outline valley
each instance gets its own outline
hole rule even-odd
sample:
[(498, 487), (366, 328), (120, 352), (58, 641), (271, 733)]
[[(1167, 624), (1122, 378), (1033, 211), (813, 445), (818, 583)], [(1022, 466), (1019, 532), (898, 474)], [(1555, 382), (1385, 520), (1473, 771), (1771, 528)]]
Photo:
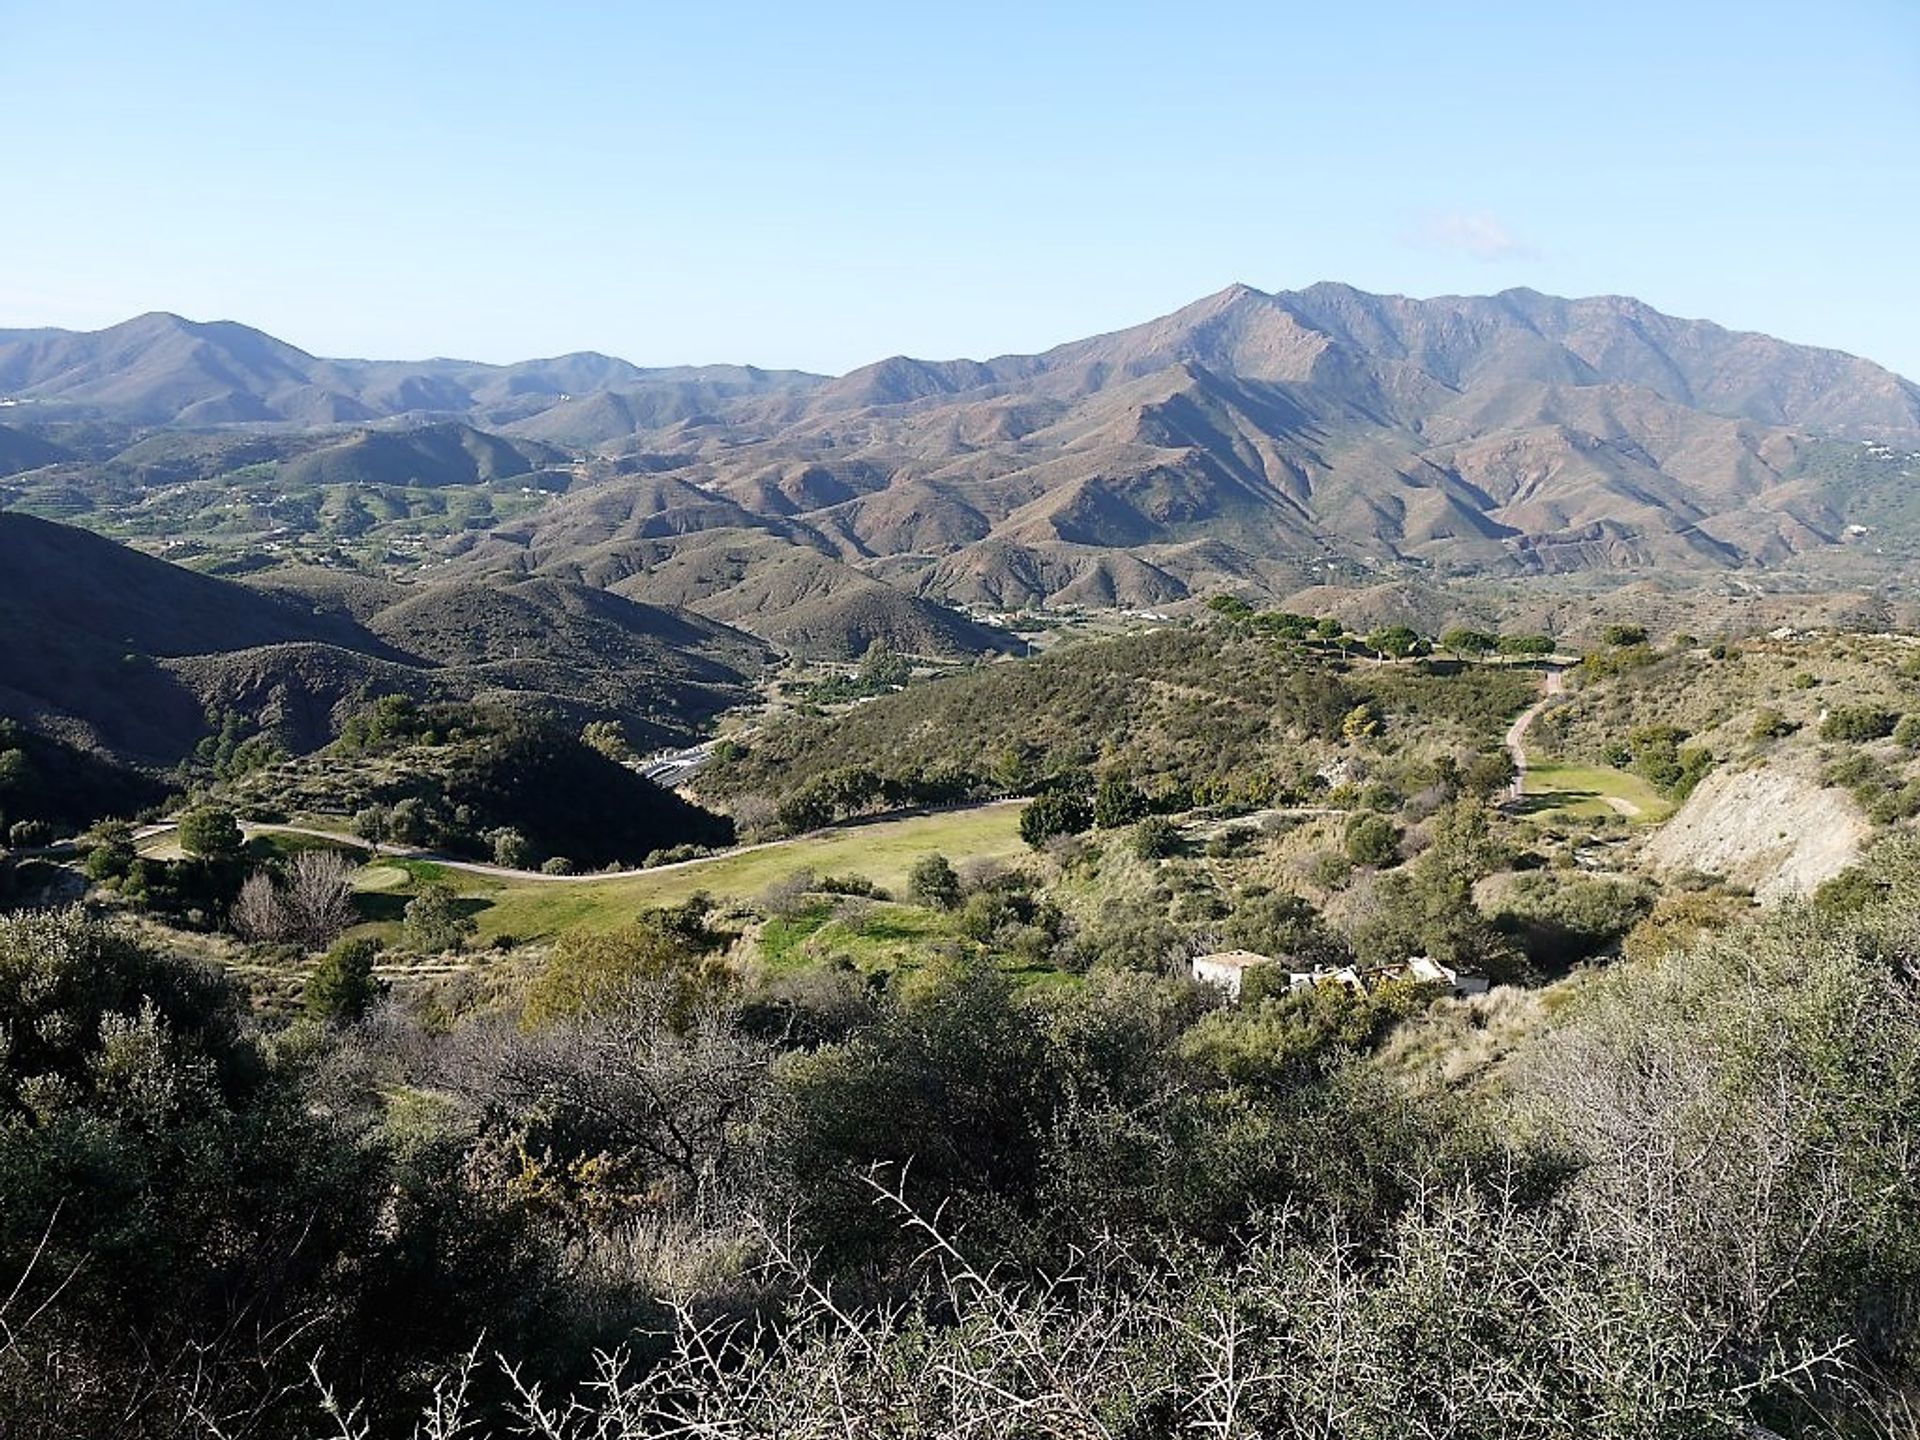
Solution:
[[(1873, 366), (1607, 301), (1398, 299), (1321, 286), (1269, 296), (1240, 286), (1134, 330), (993, 362), (887, 362), (837, 379), (756, 371), (648, 372), (593, 356), (507, 367), (321, 361), (250, 330), (148, 317), (110, 336), (0, 334), (0, 461), (0, 1016), (28, 1015), (16, 1129), (0, 1128), (64, 1265), (113, 1242), (105, 1219), (59, 1230), (99, 1133), (162, 1208), (133, 1249), (174, 1244), (193, 1205), (229, 1206), (237, 1230), (343, 1216), (310, 1265), (286, 1234), (234, 1242), (222, 1274), (290, 1266), (365, 1392), (411, 1414), (477, 1323), (577, 1379), (588, 1341), (648, 1378), (677, 1374), (654, 1325), (767, 1323), (768, 1386), (826, 1363), (845, 1384), (876, 1384), (866, 1361), (819, 1358), (792, 1317), (820, 1285), (850, 1297), (820, 1333), (912, 1368), (981, 1323), (996, 1355), (1035, 1335), (1116, 1392), (1069, 1315), (1205, 1291), (1230, 1253), (1279, 1285), (1266, 1244), (1353, 1274), (1367, 1301), (1444, 1331), (1473, 1287), (1523, 1296), (1499, 1352), (1555, 1337), (1530, 1374), (1613, 1353), (1562, 1318), (1603, 1305), (1607, 1332), (1713, 1359), (1699, 1399), (1658, 1390), (1681, 1434), (1764, 1393), (1767, 1414), (1844, 1411), (1842, 1370), (1808, 1391), (1720, 1333), (1826, 1346), (1887, 1286), (1920, 1196), (1904, 1157), (1916, 1055), (1905, 965), (1920, 869), (1920, 616), (1905, 568), (1920, 396)], [(1065, 1310), (964, 1319), (973, 1293), (928, 1271), (926, 1247), (1040, 1277), (1086, 1258), (1090, 1225), (1128, 1246)], [(383, 1340), (384, 1285), (450, 1296), (451, 1338)], [(1333, 1292), (1268, 1292), (1290, 1346), (1318, 1343)], [(121, 1298), (87, 1290), (48, 1349), (80, 1356)], [(1804, 1310), (1728, 1287), (1755, 1242)], [(1541, 1391), (1553, 1414), (1595, 1414), (1602, 1388), (1577, 1367)], [(1406, 1275), (1437, 1247), (1456, 1278), (1422, 1301)], [(1196, 1321), (1140, 1320), (1148, 1353), (1172, 1354)], [(1779, 1166), (1707, 1116), (1793, 1141)], [(288, 1413), (312, 1413), (281, 1357), (266, 1359)], [(0, 1398), (41, 1393), (0, 1354)], [(1645, 1172), (1680, 1197), (1649, 1219)]]

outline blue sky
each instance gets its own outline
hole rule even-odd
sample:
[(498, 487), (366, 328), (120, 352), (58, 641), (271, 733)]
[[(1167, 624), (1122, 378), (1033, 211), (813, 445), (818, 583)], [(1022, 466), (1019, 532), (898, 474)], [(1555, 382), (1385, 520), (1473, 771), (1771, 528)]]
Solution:
[(0, 325), (99, 326), (151, 308), (248, 321), (319, 354), (502, 360), (594, 348), (650, 364), (731, 361), (838, 371), (899, 351), (933, 358), (1030, 350), (1152, 317), (1239, 279), (1272, 290), (1328, 279), (1415, 295), (1528, 286), (1560, 294), (1630, 293), (1672, 312), (1860, 352), (1920, 378), (1920, 2), (1909, 0), (1520, 4), (1455, 0), (1305, 4), (741, 4), (135, 3), (0, 0)]

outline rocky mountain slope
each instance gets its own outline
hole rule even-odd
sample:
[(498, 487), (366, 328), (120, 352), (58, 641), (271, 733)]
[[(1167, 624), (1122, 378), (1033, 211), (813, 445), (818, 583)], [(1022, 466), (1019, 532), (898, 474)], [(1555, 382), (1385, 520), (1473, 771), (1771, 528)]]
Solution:
[[(287, 430), (351, 422), (360, 429), (277, 458), (279, 484), (323, 487), (315, 514), (372, 524), (336, 492), (357, 484), (460, 485), (576, 461), (561, 499), (458, 516), (435, 541), (472, 575), (544, 576), (612, 587), (638, 600), (679, 604), (799, 648), (851, 654), (875, 636), (917, 648), (970, 649), (992, 642), (947, 606), (1005, 609), (1039, 603), (1158, 605), (1220, 587), (1285, 596), (1310, 585), (1406, 576), (1725, 572), (1784, 564), (1895, 569), (1920, 538), (1920, 388), (1864, 360), (1670, 316), (1620, 296), (1565, 301), (1530, 291), (1416, 300), (1325, 284), (1273, 295), (1236, 285), (1155, 321), (1033, 355), (932, 362), (897, 356), (834, 379), (748, 369), (645, 370), (592, 354), (513, 366), (320, 360), (245, 327), (150, 316), (98, 333), (0, 332), (0, 393), (53, 444), (71, 443), (61, 424), (226, 425), (221, 442), (287, 446)], [(28, 475), (59, 475), (68, 514), (86, 520), (88, 481), (69, 464)], [(123, 487), (144, 484), (124, 453), (112, 473)]]

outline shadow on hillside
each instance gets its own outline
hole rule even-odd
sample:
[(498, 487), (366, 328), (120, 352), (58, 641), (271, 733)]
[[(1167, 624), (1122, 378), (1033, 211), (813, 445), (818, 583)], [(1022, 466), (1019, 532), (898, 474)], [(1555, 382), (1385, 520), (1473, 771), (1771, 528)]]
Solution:
[(1528, 793), (1515, 802), (1510, 802), (1510, 808), (1515, 814), (1532, 815), (1557, 810), (1587, 801), (1601, 801), (1605, 799), (1600, 791), (1592, 789), (1556, 789), (1547, 791)]
[[(414, 897), (406, 892), (360, 892), (354, 896), (355, 907), (363, 921), (374, 923), (404, 923), (406, 904)], [(480, 896), (461, 896), (453, 900), (453, 908), (463, 917), (475, 918), (493, 906), (494, 901)]]

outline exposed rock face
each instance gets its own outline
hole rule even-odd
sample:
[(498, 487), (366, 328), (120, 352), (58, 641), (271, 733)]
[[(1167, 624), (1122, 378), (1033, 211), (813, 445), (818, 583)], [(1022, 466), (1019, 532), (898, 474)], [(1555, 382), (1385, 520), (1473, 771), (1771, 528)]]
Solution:
[(1762, 901), (1807, 894), (1854, 862), (1872, 827), (1845, 791), (1824, 787), (1798, 767), (1780, 765), (1742, 771), (1721, 770), (1707, 776), (1680, 810), (1649, 843), (1647, 857), (1657, 871), (1668, 874), (1689, 870), (1718, 875), (1751, 888)]

